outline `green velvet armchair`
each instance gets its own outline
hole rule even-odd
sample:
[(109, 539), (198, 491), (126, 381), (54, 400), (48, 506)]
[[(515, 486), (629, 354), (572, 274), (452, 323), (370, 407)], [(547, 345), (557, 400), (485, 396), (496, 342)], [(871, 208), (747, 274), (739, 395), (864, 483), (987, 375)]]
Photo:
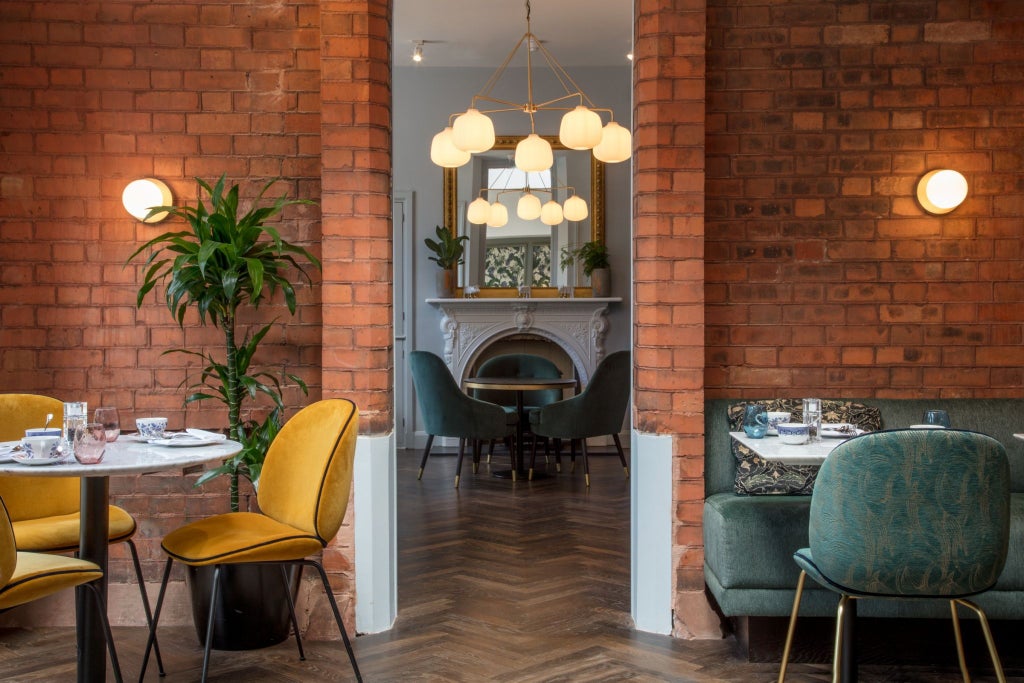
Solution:
[(500, 406), (471, 397), (462, 392), (441, 358), (431, 352), (414, 351), (410, 353), (409, 362), (418, 402), (428, 436), (417, 478), (421, 479), (435, 436), (459, 438), (459, 450), (455, 478), (455, 488), (459, 486), (462, 464), (467, 440), (471, 442), (473, 450), (474, 473), (478, 468), (481, 440), (502, 439), (514, 435), (518, 417), (515, 411), (507, 412)]
[[(579, 441), (581, 445), (586, 485), (590, 485), (590, 476), (588, 453), (586, 443), (586, 438), (612, 435), (618, 455), (627, 477), (629, 470), (618, 433), (622, 426), (629, 400), (630, 386), (630, 365), (631, 359), (629, 351), (618, 351), (608, 355), (601, 361), (589, 383), (579, 395), (532, 411), (529, 415), (531, 430), (535, 435), (560, 440)], [(536, 452), (534, 446), (529, 472), (532, 477)]]
[[(827, 457), (819, 472), (810, 504), (809, 547), (795, 551), (793, 560), (801, 567), (779, 677), (783, 682), (805, 579), (809, 574), (818, 584), (840, 595), (833, 666), (835, 680), (844, 669), (842, 644), (845, 612), (853, 599), (949, 600), (961, 672), (969, 681), (957, 609), (963, 605), (978, 615), (998, 680), (1005, 680), (985, 613), (968, 599), (994, 586), (1003, 568), (1008, 552), (1010, 516), (1010, 474), (1006, 451), (998, 441), (981, 433), (946, 429), (905, 429), (869, 433), (842, 443)], [(846, 661), (847, 670), (856, 664)]]

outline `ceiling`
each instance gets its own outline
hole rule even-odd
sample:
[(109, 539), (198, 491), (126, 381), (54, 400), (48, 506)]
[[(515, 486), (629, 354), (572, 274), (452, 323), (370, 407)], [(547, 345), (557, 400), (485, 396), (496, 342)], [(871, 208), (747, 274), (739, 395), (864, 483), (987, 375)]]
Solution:
[[(424, 41), (422, 66), (479, 66), (495, 68), (501, 64), (526, 31), (526, 2), (517, 0), (394, 0), (394, 58), (396, 66), (410, 66), (415, 41)], [(564, 67), (623, 65), (632, 46), (632, 20), (633, 0), (531, 0), (531, 31)], [(520, 49), (510, 66), (525, 66), (525, 50)]]

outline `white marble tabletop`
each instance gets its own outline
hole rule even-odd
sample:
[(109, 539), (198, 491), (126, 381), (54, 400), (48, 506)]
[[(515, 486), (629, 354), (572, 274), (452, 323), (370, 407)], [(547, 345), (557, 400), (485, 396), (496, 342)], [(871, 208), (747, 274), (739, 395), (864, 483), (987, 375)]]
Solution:
[(768, 436), (758, 439), (750, 438), (743, 432), (730, 432), (730, 436), (749, 448), (765, 460), (778, 462), (789, 465), (821, 465), (829, 453), (846, 439), (827, 438), (801, 445), (791, 445), (782, 443), (777, 436)]
[(126, 435), (107, 445), (102, 462), (86, 466), (75, 461), (51, 465), (27, 465), (11, 461), (0, 463), (0, 474), (15, 476), (87, 477), (100, 476), (113, 476), (180, 469), (221, 461), (241, 451), (241, 443), (225, 440), (215, 444), (203, 446), (177, 447), (154, 445), (139, 441), (136, 436)]

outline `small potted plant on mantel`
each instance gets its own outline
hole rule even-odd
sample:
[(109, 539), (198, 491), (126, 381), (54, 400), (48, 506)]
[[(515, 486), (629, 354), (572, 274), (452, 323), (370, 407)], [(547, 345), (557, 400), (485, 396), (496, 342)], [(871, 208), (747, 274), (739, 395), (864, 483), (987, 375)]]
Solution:
[[(140, 308), (146, 295), (160, 282), (165, 282), (165, 303), (179, 326), (183, 326), (188, 310), (195, 309), (200, 325), (212, 324), (223, 332), (222, 353), (173, 348), (164, 353), (182, 353), (199, 358), (205, 364), (197, 380), (190, 383), (185, 405), (212, 399), (226, 405), (228, 437), (243, 444), (241, 452), (199, 478), (196, 486), (224, 474), (229, 477), (230, 510), (239, 511), (239, 478), (246, 478), (256, 489), (267, 449), (280, 428), (284, 409), (279, 377), (253, 363), (259, 345), (278, 320), (245, 331), (238, 339), (240, 312), (254, 310), (280, 290), (289, 314), (296, 312), (296, 293), (288, 272), (294, 270), (307, 281), (312, 281), (303, 266), (321, 269), (320, 261), (306, 249), (286, 241), (266, 222), (293, 204), (315, 204), (309, 200), (288, 200), (284, 195), (269, 204), (262, 204), (263, 195), (277, 180), (267, 182), (244, 215), (239, 210), (239, 185), (225, 189), (224, 175), (213, 186), (197, 178), (200, 188), (210, 196), (210, 207), (197, 198), (196, 206), (153, 207), (148, 215), (164, 212), (186, 221), (190, 229), (163, 233), (144, 244), (129, 257), (129, 262), (145, 251), (153, 249), (146, 259), (144, 278), (136, 299)], [(215, 649), (251, 649), (287, 639), (289, 623), (287, 611), (267, 611), (262, 605), (287, 604), (266, 596), (265, 591), (283, 586), (277, 567), (228, 565), (232, 590), (223, 592), (218, 608), (226, 628), (215, 629)], [(189, 568), (195, 627), (204, 642), (212, 572), (209, 567)], [(306, 384), (296, 375), (286, 374), (282, 376), (306, 392)], [(271, 405), (265, 408), (249, 405), (261, 396)], [(225, 598), (229, 595), (240, 599), (240, 605), (228, 605)], [(261, 422), (253, 418), (253, 411), (267, 412)]]
[(425, 238), (424, 243), (435, 255), (428, 258), (436, 263), (441, 270), (436, 275), (437, 293), (438, 298), (454, 298), (457, 282), (456, 266), (464, 262), (463, 257), (468, 236), (455, 236), (453, 232), (440, 226), (436, 226), (435, 232), (438, 239)]
[(582, 263), (584, 275), (590, 278), (593, 298), (610, 296), (610, 266), (607, 246), (603, 243), (598, 241), (589, 241), (576, 248), (566, 247), (561, 250), (561, 264), (564, 269), (576, 262)]

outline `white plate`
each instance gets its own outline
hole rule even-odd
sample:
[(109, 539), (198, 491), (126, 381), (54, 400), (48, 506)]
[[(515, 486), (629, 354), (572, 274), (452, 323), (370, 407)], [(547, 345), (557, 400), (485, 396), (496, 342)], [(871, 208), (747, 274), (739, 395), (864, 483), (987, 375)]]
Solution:
[(20, 454), (14, 454), (10, 457), (13, 461), (23, 465), (38, 466), (53, 465), (61, 462), (60, 458), (27, 458)]

